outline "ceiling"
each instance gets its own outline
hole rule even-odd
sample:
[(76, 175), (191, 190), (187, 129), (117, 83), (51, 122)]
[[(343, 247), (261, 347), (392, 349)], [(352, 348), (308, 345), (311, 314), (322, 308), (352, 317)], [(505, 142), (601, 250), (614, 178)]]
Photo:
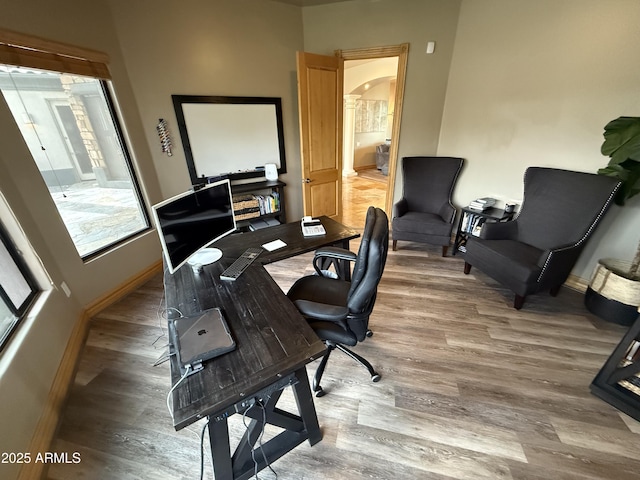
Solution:
[(280, 3), (284, 3), (303, 7), (308, 6), (312, 6), (343, 2), (347, 0), (272, 0)]

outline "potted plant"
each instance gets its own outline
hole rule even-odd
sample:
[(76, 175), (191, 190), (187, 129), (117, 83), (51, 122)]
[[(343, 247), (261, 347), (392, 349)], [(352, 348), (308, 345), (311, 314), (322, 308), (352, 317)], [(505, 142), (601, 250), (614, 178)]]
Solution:
[[(631, 262), (615, 259), (603, 259), (599, 261), (585, 296), (585, 305), (591, 312), (604, 319), (628, 326), (637, 318), (640, 305), (640, 241)], [(622, 207), (628, 199), (640, 193), (640, 117), (619, 117), (605, 125), (604, 140), (601, 149), (601, 153), (610, 157), (607, 166), (598, 170), (598, 174), (616, 177), (622, 184), (614, 202)]]

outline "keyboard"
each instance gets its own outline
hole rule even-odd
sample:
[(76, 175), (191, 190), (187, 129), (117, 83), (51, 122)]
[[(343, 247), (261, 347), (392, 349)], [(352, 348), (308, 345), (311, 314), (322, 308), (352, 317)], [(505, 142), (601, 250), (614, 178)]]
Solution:
[(220, 278), (222, 280), (228, 280), (235, 281), (253, 262), (262, 252), (262, 248), (249, 247), (237, 260), (221, 273)]

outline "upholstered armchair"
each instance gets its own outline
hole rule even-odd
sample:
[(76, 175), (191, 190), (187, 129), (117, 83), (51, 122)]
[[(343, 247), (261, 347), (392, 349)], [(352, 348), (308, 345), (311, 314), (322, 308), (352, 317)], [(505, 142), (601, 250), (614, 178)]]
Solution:
[(521, 309), (527, 295), (547, 290), (555, 297), (569, 275), (587, 241), (611, 204), (619, 185), (615, 179), (594, 174), (541, 167), (530, 167), (525, 172), (523, 201), (520, 211), (514, 220), (500, 223), (484, 223), (480, 237), (470, 237), (466, 245), (464, 273), (468, 274), (474, 266), (515, 293), (514, 308)]
[(451, 243), (451, 237), (456, 211), (451, 201), (453, 190), (464, 162), (463, 158), (447, 157), (415, 157), (403, 157), (402, 166), (404, 187), (402, 199), (394, 205), (392, 227), (392, 247), (395, 252), (399, 240), (425, 243), (431, 245), (442, 246), (442, 256), (446, 256), (448, 248)]

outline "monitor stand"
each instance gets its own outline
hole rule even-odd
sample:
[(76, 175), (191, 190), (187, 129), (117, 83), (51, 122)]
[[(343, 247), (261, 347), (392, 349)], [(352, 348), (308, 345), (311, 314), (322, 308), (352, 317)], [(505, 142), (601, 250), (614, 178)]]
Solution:
[(202, 266), (214, 263), (219, 260), (222, 256), (222, 250), (215, 248), (203, 248), (196, 252), (190, 257), (187, 262), (192, 268), (195, 273), (200, 273), (202, 270)]

